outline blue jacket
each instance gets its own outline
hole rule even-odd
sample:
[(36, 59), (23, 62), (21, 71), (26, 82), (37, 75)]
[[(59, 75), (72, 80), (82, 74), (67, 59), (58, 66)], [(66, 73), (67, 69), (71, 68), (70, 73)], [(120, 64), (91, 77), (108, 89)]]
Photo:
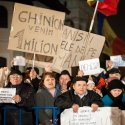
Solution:
[[(106, 105), (108, 107), (112, 107), (112, 106), (114, 102), (112, 98), (107, 94), (108, 95), (105, 95), (102, 99), (103, 104), (106, 108)], [(124, 93), (121, 101), (122, 102), (121, 106), (124, 105), (124, 107), (120, 107), (118, 108), (123, 108), (121, 109), (125, 108), (125, 95)], [(113, 108), (115, 106), (114, 104)], [(120, 105), (120, 104), (119, 103), (119, 105)]]

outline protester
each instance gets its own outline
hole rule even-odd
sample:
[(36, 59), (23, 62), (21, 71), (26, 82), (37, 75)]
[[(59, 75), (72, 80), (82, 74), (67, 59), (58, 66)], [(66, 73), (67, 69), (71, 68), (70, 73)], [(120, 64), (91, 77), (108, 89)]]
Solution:
[[(57, 96), (61, 94), (61, 90), (60, 92), (59, 89), (56, 88), (56, 80), (54, 74), (51, 72), (45, 72), (44, 74), (43, 72), (41, 86), (39, 89), (36, 94), (36, 105), (39, 106), (44, 106), (42, 107), (50, 106), (54, 106), (54, 101)], [(43, 109), (39, 111), (39, 119), (40, 125), (52, 125), (52, 110), (50, 109)]]
[(69, 108), (73, 108), (73, 111), (76, 112), (77, 112), (79, 107), (87, 106), (91, 106), (93, 111), (96, 111), (100, 105), (101, 107), (102, 105), (101, 97), (93, 91), (91, 91), (87, 90), (87, 83), (88, 79), (87, 81), (86, 77), (75, 77), (73, 80), (73, 89), (71, 90), (69, 90), (61, 95), (57, 97), (57, 99), (55, 101), (55, 106), (58, 106), (61, 110), (62, 112), (65, 109)]
[(123, 84), (120, 80), (116, 79), (113, 80), (108, 83), (108, 91), (107, 95), (105, 95), (102, 99), (104, 106), (114, 107), (118, 107), (123, 110), (125, 110), (125, 93), (123, 93)]
[(119, 69), (117, 68), (111, 68), (111, 69), (107, 71), (107, 74), (109, 78), (116, 77), (118, 79), (122, 78), (121, 77), (121, 74)]
[(33, 88), (36, 93), (37, 91), (38, 90), (41, 79), (39, 76), (39, 69), (37, 67), (31, 68), (33, 67), (28, 67), (26, 70), (24, 76), (25, 74), (25, 81), (24, 79), (25, 82), (30, 84)]
[[(23, 109), (22, 114), (22, 124), (25, 125), (33, 125), (33, 118), (32, 114), (31, 107), (34, 106), (35, 103), (34, 92), (33, 88), (28, 84), (23, 83), (23, 78), (22, 73), (18, 70), (12, 70), (9, 75), (8, 78), (8, 85), (4, 88), (16, 88), (16, 94), (12, 99), (14, 100), (15, 104), (7, 103), (9, 104), (4, 103), (3, 105), (4, 107), (13, 106), (17, 108), (19, 111), (19, 109)], [(18, 125), (19, 116), (18, 111), (14, 109), (15, 110), (9, 110), (6, 115), (6, 125)]]
[(69, 85), (66, 84), (70, 81), (71, 81), (71, 77), (69, 72), (67, 70), (63, 70), (60, 75), (59, 80), (60, 89), (63, 94), (64, 92), (68, 91), (69, 87), (68, 89)]

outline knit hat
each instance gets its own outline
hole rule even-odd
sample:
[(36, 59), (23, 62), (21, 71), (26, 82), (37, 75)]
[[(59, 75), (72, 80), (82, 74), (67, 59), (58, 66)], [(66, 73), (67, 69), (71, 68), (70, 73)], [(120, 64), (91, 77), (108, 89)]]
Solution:
[(116, 79), (112, 80), (112, 81), (108, 83), (108, 90), (111, 91), (113, 89), (123, 89), (123, 84), (120, 80)]
[(83, 77), (76, 76), (78, 77), (74, 77), (72, 81), (73, 85), (74, 84), (78, 81), (85, 81), (87, 84), (88, 80), (86, 77), (83, 76)]
[(60, 76), (63, 75), (67, 75), (71, 78), (70, 74), (67, 70), (63, 70), (60, 75)]
[(21, 75), (22, 77), (22, 73), (18, 70), (16, 69), (12, 69), (9, 75), (9, 76), (14, 74)]

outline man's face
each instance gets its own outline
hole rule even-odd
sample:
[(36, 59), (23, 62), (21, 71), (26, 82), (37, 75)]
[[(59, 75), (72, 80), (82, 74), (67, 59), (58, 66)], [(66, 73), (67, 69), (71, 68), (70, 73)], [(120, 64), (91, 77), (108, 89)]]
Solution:
[(122, 93), (122, 89), (113, 89), (109, 92), (111, 93), (113, 97), (117, 97)]
[(87, 83), (84, 81), (77, 81), (74, 85), (73, 83), (73, 88), (74, 90), (77, 94), (82, 95), (86, 93), (87, 89)]
[(11, 84), (13, 85), (17, 85), (21, 84), (22, 80), (22, 76), (17, 74), (14, 74), (9, 76)]
[(61, 86), (61, 88), (67, 88), (67, 83), (71, 80), (69, 76), (67, 75), (61, 75), (59, 79), (59, 83)]

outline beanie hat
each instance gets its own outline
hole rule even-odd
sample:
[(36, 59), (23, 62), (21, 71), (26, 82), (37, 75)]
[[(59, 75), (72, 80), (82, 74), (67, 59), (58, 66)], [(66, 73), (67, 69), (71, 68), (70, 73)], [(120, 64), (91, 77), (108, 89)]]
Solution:
[(15, 74), (21, 75), (22, 77), (22, 73), (18, 70), (16, 69), (12, 69), (9, 75), (9, 76)]
[(74, 84), (78, 81), (85, 81), (87, 84), (88, 80), (87, 78), (83, 76), (84, 77), (76, 76), (78, 77), (74, 77), (72, 81), (73, 85)]
[(108, 83), (108, 90), (111, 91), (113, 89), (123, 89), (123, 84), (120, 80), (116, 79), (112, 80), (112, 81)]
[(60, 76), (63, 75), (67, 75), (71, 78), (70, 74), (67, 70), (63, 70), (60, 75)]

